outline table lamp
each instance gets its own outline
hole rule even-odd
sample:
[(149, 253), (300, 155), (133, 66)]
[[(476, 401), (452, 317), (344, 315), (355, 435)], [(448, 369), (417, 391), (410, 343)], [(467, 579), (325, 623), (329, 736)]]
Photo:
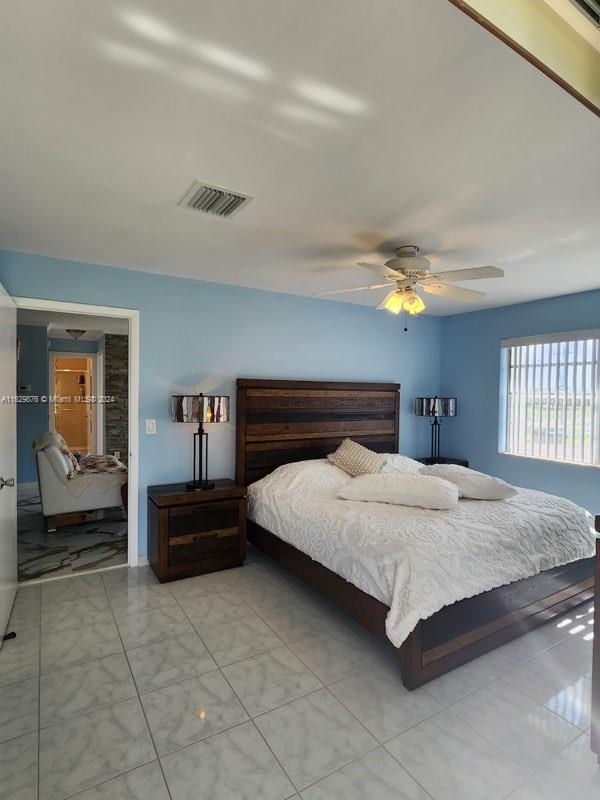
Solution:
[(437, 396), (431, 397), (418, 397), (415, 401), (415, 414), (419, 416), (423, 416), (431, 418), (431, 459), (436, 460), (440, 458), (440, 429), (441, 425), (440, 420), (441, 417), (454, 417), (457, 413), (457, 399), (453, 397), (441, 398)]
[(208, 451), (208, 433), (203, 429), (204, 424), (220, 423), (229, 421), (229, 397), (224, 395), (210, 395), (198, 394), (196, 395), (172, 395), (171, 406), (171, 417), (173, 422), (193, 423), (198, 424), (198, 430), (194, 433), (193, 450), (193, 480), (185, 485), (188, 491), (194, 491), (210, 489), (214, 487), (214, 481), (207, 481)]

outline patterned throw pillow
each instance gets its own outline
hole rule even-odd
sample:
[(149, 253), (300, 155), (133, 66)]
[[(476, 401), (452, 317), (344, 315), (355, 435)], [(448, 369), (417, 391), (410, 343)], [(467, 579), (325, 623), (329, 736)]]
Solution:
[(357, 443), (350, 439), (344, 439), (335, 452), (328, 455), (328, 460), (346, 472), (354, 477), (365, 474), (371, 474), (380, 472), (386, 462), (385, 456), (377, 453)]

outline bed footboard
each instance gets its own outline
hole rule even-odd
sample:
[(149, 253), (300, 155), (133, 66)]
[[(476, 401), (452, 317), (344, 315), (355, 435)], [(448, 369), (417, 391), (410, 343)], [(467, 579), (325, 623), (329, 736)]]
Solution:
[[(590, 558), (572, 563), (447, 606), (428, 619), (420, 622), (400, 649), (393, 648), (398, 654), (401, 675), (404, 685), (411, 690), (532, 630), (593, 597), (595, 558)], [(385, 623), (389, 608), (383, 603), (363, 592), (343, 578), (252, 521), (248, 521), (248, 539), (302, 581), (325, 597), (392, 648), (386, 634)]]
[(428, 619), (420, 622), (403, 647), (406, 651), (401, 658), (403, 680), (407, 688), (415, 688), (524, 634), (550, 621), (554, 618), (593, 598), (595, 558), (590, 558), (552, 569), (532, 577), (503, 586), (445, 607)]

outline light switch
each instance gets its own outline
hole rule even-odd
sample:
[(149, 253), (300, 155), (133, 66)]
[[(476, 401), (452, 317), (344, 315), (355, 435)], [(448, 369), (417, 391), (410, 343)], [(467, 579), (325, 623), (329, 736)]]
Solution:
[(152, 435), (157, 433), (156, 420), (154, 419), (145, 419), (145, 431), (147, 435)]

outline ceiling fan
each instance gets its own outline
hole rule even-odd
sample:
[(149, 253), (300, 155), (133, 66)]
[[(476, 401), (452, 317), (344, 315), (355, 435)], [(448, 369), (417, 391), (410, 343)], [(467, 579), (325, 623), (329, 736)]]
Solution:
[(385, 309), (395, 314), (399, 314), (403, 310), (412, 315), (418, 314), (426, 309), (426, 305), (415, 289), (419, 288), (428, 293), (452, 299), (473, 302), (479, 301), (486, 293), (452, 285), (449, 281), (463, 281), (476, 279), (499, 278), (504, 277), (504, 271), (500, 268), (492, 266), (485, 266), (431, 273), (430, 262), (427, 258), (419, 256), (419, 247), (411, 245), (397, 248), (395, 257), (381, 265), (362, 262), (358, 262), (359, 266), (371, 270), (384, 278), (386, 282), (353, 288), (320, 293), (319, 296), (328, 296), (353, 292), (393, 287), (377, 306), (377, 309)]

